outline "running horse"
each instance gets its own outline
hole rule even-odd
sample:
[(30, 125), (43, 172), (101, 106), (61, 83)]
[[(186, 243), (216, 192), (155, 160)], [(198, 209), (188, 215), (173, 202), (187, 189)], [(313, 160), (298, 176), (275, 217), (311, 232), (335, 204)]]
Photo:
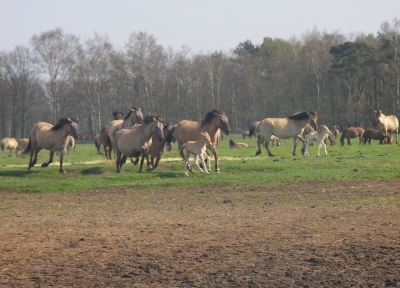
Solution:
[[(180, 150), (180, 154), (183, 159), (185, 159), (183, 152), (181, 148), (183, 144), (189, 141), (198, 141), (201, 132), (207, 132), (209, 135), (211, 140), (212, 146), (210, 149), (214, 156), (215, 162), (215, 170), (218, 174), (220, 171), (218, 161), (218, 156), (216, 150), (217, 132), (220, 128), (227, 136), (231, 133), (231, 129), (228, 122), (228, 118), (224, 111), (213, 109), (207, 113), (204, 119), (199, 122), (190, 120), (183, 120), (174, 128), (170, 132), (167, 136), (167, 143), (171, 143), (173, 138), (177, 139), (178, 145), (178, 149)], [(189, 165), (189, 168), (192, 172), (192, 169)]]
[[(110, 137), (108, 135), (108, 129), (109, 125), (107, 124), (101, 128), (99, 135), (99, 139), (97, 144), (96, 145), (98, 152), (99, 155), (100, 153), (100, 147), (102, 143), (103, 145), (103, 146), (105, 154), (107, 160), (111, 160), (111, 156), (112, 148)], [(120, 120), (123, 118), (124, 112), (114, 111), (113, 114), (114, 120)]]
[(383, 136), (386, 137), (390, 136), (391, 139), (392, 133), (396, 133), (396, 144), (398, 144), (398, 134), (399, 122), (397, 117), (393, 115), (389, 115), (387, 116), (382, 113), (381, 110), (375, 111), (377, 110), (374, 110), (377, 121), (378, 122), (379, 130), (383, 132)]
[(42, 164), (41, 167), (47, 167), (53, 160), (54, 153), (58, 152), (60, 156), (60, 173), (65, 173), (62, 167), (63, 165), (63, 158), (69, 143), (69, 135), (76, 139), (79, 137), (78, 126), (78, 121), (73, 118), (62, 118), (54, 127), (52, 124), (44, 122), (39, 122), (35, 124), (31, 131), (27, 148), (22, 152), (25, 154), (30, 153), (30, 158), (28, 170), (30, 170), (36, 164), (39, 151), (43, 149), (50, 150), (50, 157), (48, 162)]
[[(304, 130), (306, 125), (310, 122), (315, 124), (317, 131), (318, 129), (317, 121), (318, 117), (317, 112), (313, 112), (303, 111), (304, 112), (299, 112), (285, 118), (265, 118), (264, 120), (260, 121), (258, 125), (252, 125), (249, 131), (249, 135), (254, 135), (257, 128), (259, 129), (261, 135), (265, 140), (265, 147), (267, 150), (269, 156), (273, 156), (269, 149), (269, 144), (272, 134), (281, 139), (287, 139), (293, 137), (294, 143), (293, 155), (296, 155), (296, 151), (297, 141), (299, 140), (303, 142), (303, 147), (302, 151), (304, 154), (304, 140), (301, 135)], [(256, 151), (256, 155), (259, 155), (261, 152), (260, 142), (258, 140), (258, 150)]]

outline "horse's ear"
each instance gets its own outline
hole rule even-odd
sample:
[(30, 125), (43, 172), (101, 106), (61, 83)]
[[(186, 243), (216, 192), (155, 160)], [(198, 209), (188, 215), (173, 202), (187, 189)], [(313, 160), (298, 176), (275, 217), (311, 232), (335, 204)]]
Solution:
[(152, 117), (153, 121), (156, 122), (158, 120), (154, 117)]

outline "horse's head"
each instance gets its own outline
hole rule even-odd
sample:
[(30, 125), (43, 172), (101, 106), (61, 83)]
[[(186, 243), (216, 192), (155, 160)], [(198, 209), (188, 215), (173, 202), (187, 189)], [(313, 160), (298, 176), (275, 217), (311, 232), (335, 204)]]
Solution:
[(217, 111), (215, 112), (218, 117), (218, 121), (217, 126), (227, 135), (229, 135), (231, 133), (231, 129), (229, 125), (227, 116), (226, 116), (225, 112), (221, 111)]
[(119, 120), (123, 119), (124, 112), (123, 114), (123, 112), (115, 111), (113, 113), (114, 120)]
[(164, 127), (165, 127), (163, 123), (159, 121), (159, 118), (153, 117), (152, 118), (153, 123), (154, 121), (153, 131), (154, 135), (158, 138), (159, 142), (162, 142), (164, 139)]
[(67, 130), (69, 134), (70, 135), (75, 139), (77, 139), (79, 137), (78, 124), (78, 120), (74, 118), (68, 118), (68, 125)]
[(381, 111), (382, 110), (374, 110), (375, 116), (378, 123), (378, 125), (381, 121), (381, 118), (384, 116)]
[(318, 131), (318, 127), (317, 122), (318, 117), (317, 112), (307, 112), (307, 113), (309, 116), (309, 122), (312, 121), (310, 122), (314, 123), (316, 128), (314, 129)]
[(131, 110), (133, 119), (135, 123), (142, 124), (144, 118), (140, 108), (132, 107)]
[(235, 145), (235, 143), (232, 138), (231, 140), (230, 138), (229, 143), (231, 146)]

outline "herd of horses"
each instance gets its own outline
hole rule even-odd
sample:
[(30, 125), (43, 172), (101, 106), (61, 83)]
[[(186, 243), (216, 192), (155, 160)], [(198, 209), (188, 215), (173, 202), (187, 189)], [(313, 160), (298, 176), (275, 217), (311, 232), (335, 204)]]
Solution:
[[(148, 161), (146, 171), (152, 171), (157, 167), (162, 155), (165, 150), (171, 150), (172, 142), (177, 142), (179, 151), (184, 163), (186, 176), (188, 169), (193, 172), (189, 159), (191, 154), (195, 155), (195, 163), (202, 173), (203, 172), (196, 159), (200, 158), (202, 166), (208, 175), (211, 169), (208, 151), (213, 154), (215, 162), (215, 172), (220, 173), (217, 150), (216, 150), (221, 131), (227, 135), (231, 133), (228, 118), (223, 110), (211, 109), (201, 121), (183, 120), (175, 125), (163, 122), (159, 114), (150, 114), (144, 117), (140, 108), (132, 107), (124, 118), (124, 112), (114, 111), (114, 120), (100, 129), (100, 133), (95, 137), (95, 143), (98, 155), (102, 144), (107, 159), (111, 159), (114, 151), (117, 173), (121, 172), (122, 167), (128, 157), (133, 164), (137, 164), (140, 158), (140, 171), (142, 171), (144, 160)], [(265, 147), (269, 156), (273, 156), (269, 148), (269, 142), (280, 144), (280, 139), (286, 139), (293, 138), (293, 155), (296, 155), (297, 141), (303, 142), (302, 155), (309, 156), (308, 148), (315, 139), (319, 144), (317, 156), (323, 146), (325, 154), (327, 154), (325, 142), (328, 138), (333, 146), (340, 130), (335, 124), (331, 132), (327, 126), (322, 124), (319, 129), (317, 122), (318, 117), (317, 112), (304, 111), (296, 113), (285, 118), (267, 118), (253, 123), (248, 130), (242, 133), (243, 138), (258, 134), (256, 155), (261, 154), (261, 144)], [(18, 141), (14, 138), (4, 138), (0, 143), (3, 158), (5, 149), (14, 151), (17, 157), (22, 154), (30, 154), (29, 170), (36, 164), (38, 152), (44, 149), (51, 151), (49, 160), (40, 166), (46, 167), (53, 161), (54, 153), (60, 154), (60, 172), (65, 173), (63, 166), (63, 158), (70, 148), (75, 148), (75, 140), (79, 137), (78, 120), (74, 118), (62, 118), (54, 127), (51, 123), (41, 122), (35, 124), (31, 131), (29, 138), (23, 138)], [(350, 146), (350, 139), (358, 137), (360, 143), (370, 143), (371, 139), (379, 140), (381, 144), (391, 144), (393, 132), (396, 136), (396, 144), (398, 144), (398, 129), (399, 123), (397, 117), (392, 115), (386, 116), (380, 110), (374, 112), (380, 130), (371, 129), (365, 130), (360, 127), (348, 127), (342, 133), (340, 141), (343, 146), (345, 138)], [(236, 143), (230, 139), (230, 148), (242, 148), (249, 146), (245, 143)], [(205, 166), (208, 162), (208, 170)]]

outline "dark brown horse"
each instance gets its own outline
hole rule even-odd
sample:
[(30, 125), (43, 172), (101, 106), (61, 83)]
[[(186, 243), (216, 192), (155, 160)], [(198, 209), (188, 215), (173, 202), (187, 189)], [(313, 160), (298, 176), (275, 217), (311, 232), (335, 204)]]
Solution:
[[(156, 169), (158, 165), (162, 155), (164, 153), (166, 144), (166, 140), (165, 138), (160, 142), (157, 137), (156, 135), (153, 135), (151, 144), (148, 151), (148, 155), (150, 155), (150, 160), (152, 168), (149, 168), (146, 170), (151, 171), (155, 169)], [(163, 123), (164, 127), (163, 131), (164, 135), (168, 135), (171, 129), (172, 125), (171, 123)], [(169, 151), (171, 150), (169, 147)]]
[(197, 141), (201, 135), (200, 132), (206, 132), (209, 134), (211, 141), (213, 145), (210, 149), (214, 156), (215, 162), (215, 170), (218, 174), (220, 171), (218, 161), (218, 156), (216, 152), (216, 148), (217, 132), (220, 128), (225, 134), (229, 135), (231, 131), (226, 114), (222, 110), (213, 109), (207, 113), (204, 119), (199, 122), (190, 120), (183, 120), (179, 122), (177, 126), (171, 130), (167, 137), (167, 143), (171, 143), (173, 136), (178, 142), (178, 149), (180, 150), (180, 154), (183, 159), (185, 159), (183, 152), (181, 148), (183, 144), (189, 141)]
[[(105, 154), (107, 160), (109, 160), (111, 159), (111, 155), (112, 149), (111, 141), (108, 135), (108, 125), (106, 125), (102, 127), (99, 134), (99, 141), (100, 139), (99, 146), (102, 144), (103, 144), (103, 146)], [(124, 112), (123, 114), (123, 112), (115, 111), (114, 110), (113, 115), (114, 120), (119, 120), (123, 119)], [(99, 150), (100, 148), (99, 147), (98, 149)]]
[(38, 152), (43, 149), (50, 150), (50, 157), (48, 162), (42, 164), (41, 167), (47, 167), (53, 160), (54, 153), (57, 152), (60, 154), (60, 172), (65, 173), (62, 167), (63, 163), (63, 157), (66, 151), (70, 135), (75, 139), (79, 137), (78, 126), (78, 121), (73, 118), (65, 118), (60, 120), (56, 126), (51, 125), (50, 123), (42, 122), (37, 123), (30, 132), (29, 143), (24, 153), (25, 154), (30, 153), (30, 158), (28, 170), (30, 170), (36, 164)]
[(362, 136), (364, 132), (364, 129), (360, 127), (349, 127), (344, 130), (341, 137), (340, 142), (343, 147), (344, 143), (344, 139), (347, 139), (348, 146), (352, 146), (351, 145), (350, 139), (358, 137), (359, 139), (359, 144), (361, 144), (363, 140), (362, 141)]
[(379, 130), (372, 129), (368, 129), (363, 133), (364, 144), (371, 144), (371, 139), (374, 140), (379, 140), (379, 144), (388, 144), (388, 140), (387, 139), (388, 135), (386, 136), (384, 136), (383, 132)]

